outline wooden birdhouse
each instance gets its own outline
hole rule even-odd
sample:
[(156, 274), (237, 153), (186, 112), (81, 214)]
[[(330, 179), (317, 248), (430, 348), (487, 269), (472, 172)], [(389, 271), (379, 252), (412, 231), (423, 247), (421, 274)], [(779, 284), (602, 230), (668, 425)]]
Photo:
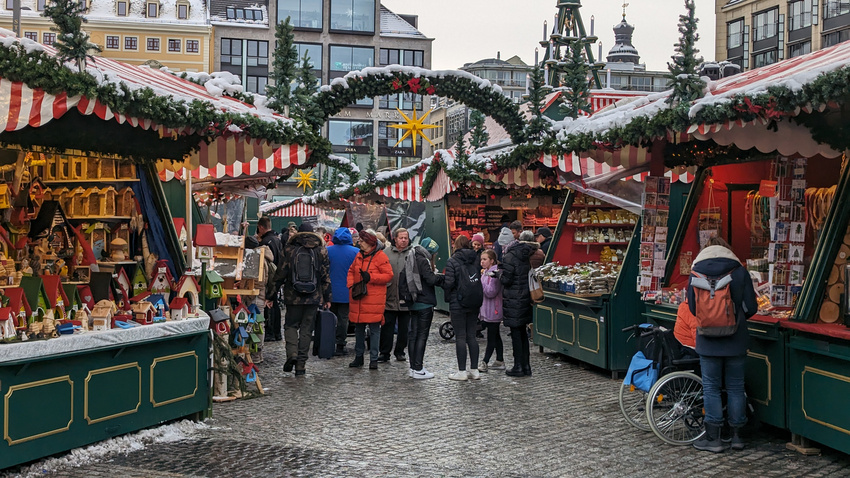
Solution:
[(173, 281), (173, 277), (170, 272), (167, 261), (163, 260), (158, 260), (155, 266), (153, 279), (151, 281), (149, 289), (152, 294), (162, 294), (168, 297), (174, 286)]
[(129, 217), (133, 216), (136, 211), (136, 206), (134, 194), (131, 187), (125, 187), (118, 191), (116, 198), (115, 215), (118, 216)]
[(189, 303), (187, 299), (183, 297), (175, 297), (169, 305), (170, 313), (170, 319), (174, 321), (184, 320), (190, 317), (190, 308)]
[(251, 316), (249, 309), (242, 304), (239, 304), (232, 312), (233, 317), (233, 321), (240, 326), (244, 326), (248, 324), (250, 320)]
[(134, 296), (147, 292), (148, 288), (148, 284), (144, 272), (144, 268), (141, 264), (136, 266), (131, 283), (131, 294)]
[(202, 261), (211, 262), (215, 254), (216, 244), (215, 227), (211, 224), (197, 224), (194, 242), (197, 253), (197, 258)]
[(70, 177), (67, 179), (76, 180), (81, 180), (86, 179), (87, 169), (87, 158), (83, 156), (70, 156)]
[(169, 309), (169, 308), (164, 296), (160, 294), (149, 294), (144, 300), (152, 304), (155, 308), (156, 312), (155, 316), (164, 318), (166, 313)]
[(98, 187), (91, 187), (85, 191), (83, 196), (85, 209), (83, 216), (99, 216), (101, 211), (100, 202), (100, 192)]
[(39, 277), (31, 276), (22, 277), (20, 286), (23, 290), (30, 308), (32, 312), (31, 319), (38, 317), (53, 317), (52, 305), (48, 297), (45, 289), (43, 280)]
[(117, 282), (118, 285), (127, 295), (129, 298), (131, 296), (132, 288), (131, 282), (128, 274), (125, 268), (122, 267), (117, 269), (116, 273), (113, 275), (113, 279)]
[(13, 288), (8, 288), (3, 290), (4, 295), (10, 299), (6, 305), (14, 311), (17, 318), (17, 328), (26, 328), (33, 315), (32, 310), (30, 307), (23, 289), (19, 287), (15, 287)]
[(12, 308), (8, 307), (0, 308), (0, 339), (9, 341), (17, 337), (16, 324), (16, 316)]
[(44, 184), (40, 179), (36, 178), (29, 186), (29, 195), (33, 205), (34, 209), (33, 213), (37, 213), (37, 209), (40, 207), (44, 200), (45, 192), (47, 188)]
[(130, 161), (118, 161), (118, 168), (117, 175), (118, 179), (136, 179), (136, 169), (135, 164)]
[(100, 179), (116, 179), (116, 175), (117, 171), (116, 164), (115, 160), (109, 159), (102, 159), (100, 168), (101, 170), (101, 174)]
[(67, 304), (67, 298), (61, 283), (61, 278), (57, 275), (42, 275), (41, 278), (43, 282), (46, 294), (54, 312), (54, 319), (59, 320), (64, 320), (68, 319), (66, 304)]
[(99, 215), (105, 217), (111, 217), (116, 216), (116, 202), (117, 192), (114, 187), (109, 186), (99, 191), (99, 204), (100, 210)]
[(108, 300), (100, 300), (95, 306), (91, 313), (92, 331), (103, 331), (111, 329), (112, 325), (112, 318), (117, 310), (114, 303)]
[(185, 224), (185, 219), (183, 218), (174, 217), (172, 218), (175, 229), (181, 248), (181, 250), (185, 251), (187, 247), (188, 233)]
[(61, 181), (71, 179), (71, 157), (67, 155), (61, 154), (59, 155), (54, 155), (56, 166), (56, 173), (54, 179)]
[(86, 284), (78, 284), (77, 288), (81, 302), (85, 306), (90, 310), (93, 310), (96, 301), (95, 301), (90, 285)]
[(132, 305), (133, 319), (136, 322), (145, 325), (150, 325), (154, 323), (154, 318), (156, 314), (156, 310), (151, 302), (143, 301)]
[(212, 270), (206, 271), (205, 294), (207, 299), (217, 299), (223, 297), (223, 287), (224, 279), (216, 272)]
[(84, 308), (77, 286), (73, 284), (62, 283), (62, 287), (67, 301), (65, 305), (67, 315), (70, 320), (81, 320), (77, 317), (77, 313)]
[(68, 193), (67, 198), (68, 207), (65, 209), (70, 217), (83, 217), (88, 215), (87, 203), (84, 204), (85, 189), (81, 187), (77, 187)]
[(187, 299), (189, 303), (189, 313), (194, 315), (200, 306), (199, 297), (200, 291), (200, 287), (194, 276), (184, 274), (179, 281), (175, 289), (174, 288), (175, 297), (182, 297)]
[(12, 198), (11, 191), (7, 183), (0, 183), (0, 209), (7, 209), (11, 207), (12, 203)]
[(45, 166), (43, 170), (43, 174), (39, 174), (40, 178), (47, 181), (54, 181), (59, 179), (59, 164), (61, 155), (57, 154), (53, 154), (51, 155), (45, 155), (44, 158), (45, 162)]
[(103, 253), (107, 246), (108, 236), (109, 230), (105, 224), (100, 222), (94, 222), (89, 227), (84, 230), (85, 235), (91, 247), (95, 257), (95, 260), (103, 260)]
[(209, 312), (210, 318), (210, 328), (218, 335), (227, 335), (230, 331), (230, 318), (228, 313), (220, 309), (214, 309)]

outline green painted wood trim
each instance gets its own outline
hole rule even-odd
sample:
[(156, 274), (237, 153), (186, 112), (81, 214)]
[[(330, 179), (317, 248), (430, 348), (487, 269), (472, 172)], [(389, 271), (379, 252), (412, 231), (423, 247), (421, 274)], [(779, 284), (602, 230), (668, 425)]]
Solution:
[(850, 366), (850, 349), (847, 345), (835, 344), (831, 344), (815, 337), (809, 337), (793, 335), (789, 337), (788, 348), (812, 353), (825, 356), (848, 362), (848, 366)]
[(692, 184), (691, 190), (679, 221), (674, 235), (672, 241), (668, 241), (667, 262), (665, 269), (665, 274), (662, 283), (667, 286), (676, 267), (678, 267), (678, 261), (669, 259), (678, 257), (681, 251), (682, 246), (690, 221), (696, 210), (701, 195), (704, 189), (705, 179), (710, 170), (709, 168), (702, 168), (697, 171)]
[(566, 224), (573, 201), (575, 197), (575, 193), (573, 190), (569, 190), (562, 207), (558, 222), (550, 244), (549, 250), (547, 252), (544, 260), (544, 264), (551, 262), (560, 236)]
[(155, 164), (152, 162), (146, 162), (137, 166), (140, 174), (145, 174), (152, 192), (152, 196), (161, 220), (166, 235), (165, 239), (168, 250), (175, 262), (174, 267), (181, 274), (185, 271), (187, 266), (183, 252), (173, 224), (173, 217), (167, 202), (160, 178), (157, 173)]
[(824, 227), (812, 258), (812, 265), (804, 282), (802, 290), (791, 320), (807, 322), (815, 322), (828, 280), (828, 276), (834, 263), (850, 220), (850, 207), (846, 207), (850, 199), (850, 167), (845, 167), (837, 186), (837, 190), (824, 223)]
[(557, 300), (565, 303), (581, 305), (595, 309), (603, 307), (605, 302), (610, 298), (610, 294), (607, 294), (596, 297), (581, 297), (569, 296), (565, 294), (548, 291), (544, 291), (544, 296), (549, 299)]
[[(642, 224), (641, 218), (638, 218), (632, 232), (632, 236), (623, 259), (619, 273), (613, 289), (612, 294), (616, 296), (622, 293), (634, 292), (639, 295), (639, 292), (624, 290), (627, 283), (633, 283), (636, 288), (637, 275), (639, 275), (639, 269), (638, 264), (639, 260), (640, 240), (640, 231)], [(635, 277), (624, 278), (627, 274), (631, 274)]]

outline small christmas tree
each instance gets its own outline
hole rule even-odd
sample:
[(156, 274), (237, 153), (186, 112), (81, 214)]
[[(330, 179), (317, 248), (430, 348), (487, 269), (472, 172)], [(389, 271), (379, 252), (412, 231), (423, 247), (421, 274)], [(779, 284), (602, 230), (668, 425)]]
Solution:
[(679, 16), (678, 29), (681, 35), (679, 40), (675, 45), (676, 55), (672, 56), (673, 63), (668, 63), (669, 74), (672, 84), (672, 94), (666, 99), (667, 103), (684, 102), (690, 102), (702, 96), (705, 84), (696, 72), (697, 66), (703, 62), (703, 58), (696, 56), (699, 50), (694, 46), (699, 39), (697, 32), (697, 24), (699, 20), (695, 16), (695, 5), (694, 0), (684, 0), (687, 14)]
[(292, 116), (303, 119), (316, 129), (320, 129), (324, 123), (324, 117), (323, 113), (316, 103), (315, 94), (318, 91), (317, 82), (312, 70), (313, 66), (309, 57), (305, 54), (302, 60), (296, 85), (293, 104), (296, 107), (291, 112)]
[(459, 138), (455, 148), (456, 149), (455, 160), (455, 167), (462, 171), (466, 169), (468, 165), (468, 160), (469, 156), (466, 149), (465, 138), (463, 134)]
[(370, 147), (369, 155), (369, 161), (366, 178), (367, 183), (374, 185), (377, 180), (377, 160), (374, 153), (374, 149)]
[(471, 134), (470, 145), (473, 149), (477, 149), (487, 145), (489, 138), (489, 134), (484, 126), (485, 120), (485, 115), (478, 110), (472, 109), (470, 116), (470, 124)]
[(295, 77), (298, 63), (297, 51), (293, 43), (294, 41), (293, 27), (290, 23), (290, 16), (285, 21), (277, 24), (275, 33), (276, 45), (274, 52), (273, 69), (270, 76), (275, 85), (266, 87), (266, 93), (269, 99), (268, 107), (280, 113), (285, 112), (285, 107), (292, 106), (293, 102), (291, 84)]
[(567, 116), (576, 119), (581, 112), (591, 113), (590, 96), (590, 84), (588, 77), (590, 70), (582, 52), (584, 43), (579, 40), (574, 40), (569, 45), (567, 62), (564, 69), (563, 84), (567, 89), (561, 94), (562, 102), (560, 106), (560, 111)]
[(42, 15), (51, 19), (56, 26), (50, 29), (58, 34), (54, 45), (57, 51), (59, 59), (64, 62), (69, 61), (76, 61), (78, 68), (81, 73), (85, 71), (87, 58), (93, 58), (88, 51), (101, 52), (101, 48), (97, 45), (89, 42), (89, 35), (81, 30), (82, 23), (87, 22), (86, 18), (82, 16), (86, 8), (86, 3), (78, 0), (52, 0), (46, 4)]
[(531, 73), (528, 99), (530, 104), (529, 108), (532, 114), (532, 118), (526, 127), (526, 135), (529, 140), (533, 140), (540, 139), (547, 128), (546, 120), (543, 117), (542, 110), (547, 89), (544, 85), (544, 73), (539, 67), (534, 67)]

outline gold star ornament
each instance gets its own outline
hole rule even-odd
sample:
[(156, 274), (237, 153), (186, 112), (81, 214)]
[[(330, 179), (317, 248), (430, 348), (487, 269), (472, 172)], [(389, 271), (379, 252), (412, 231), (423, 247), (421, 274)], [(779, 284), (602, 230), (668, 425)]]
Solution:
[(302, 188), (305, 193), (306, 193), (307, 188), (313, 189), (313, 183), (317, 181), (317, 178), (313, 175), (315, 171), (311, 170), (306, 172), (300, 169), (295, 173), (295, 178), (297, 181), (297, 187)]
[(395, 147), (411, 135), (413, 143), (413, 153), (416, 155), (417, 136), (420, 135), (433, 146), (433, 144), (424, 133), (424, 130), (437, 128), (439, 126), (435, 125), (423, 124), (423, 121), (430, 115), (430, 109), (425, 115), (420, 118), (417, 117), (416, 109), (414, 107), (412, 118), (410, 118), (403, 112), (397, 108), (397, 111), (403, 116), (407, 124), (390, 125), (391, 128), (401, 129), (406, 131), (400, 140), (396, 143)]

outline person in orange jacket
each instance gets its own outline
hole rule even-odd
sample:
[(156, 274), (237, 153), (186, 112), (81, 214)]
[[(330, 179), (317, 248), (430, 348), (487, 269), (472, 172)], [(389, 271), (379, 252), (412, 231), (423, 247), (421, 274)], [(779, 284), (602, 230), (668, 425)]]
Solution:
[(694, 350), (696, 346), (696, 340), (697, 330), (696, 317), (690, 311), (687, 300), (680, 304), (677, 312), (677, 316), (674, 328), (674, 337), (684, 346)]
[(366, 231), (361, 231), (359, 244), (361, 251), (356, 257), (348, 271), (347, 284), (349, 289), (359, 282), (366, 281), (366, 294), (355, 299), (355, 291), (352, 289), (349, 305), (349, 322), (355, 325), (355, 360), (348, 365), (352, 367), (362, 367), (364, 363), (365, 343), (365, 331), (368, 324), (370, 336), (370, 363), (369, 368), (373, 370), (377, 369), (381, 326), (383, 322), (387, 291), (387, 286), (394, 277), (393, 271), (387, 255), (382, 251), (377, 238), (374, 234)]

